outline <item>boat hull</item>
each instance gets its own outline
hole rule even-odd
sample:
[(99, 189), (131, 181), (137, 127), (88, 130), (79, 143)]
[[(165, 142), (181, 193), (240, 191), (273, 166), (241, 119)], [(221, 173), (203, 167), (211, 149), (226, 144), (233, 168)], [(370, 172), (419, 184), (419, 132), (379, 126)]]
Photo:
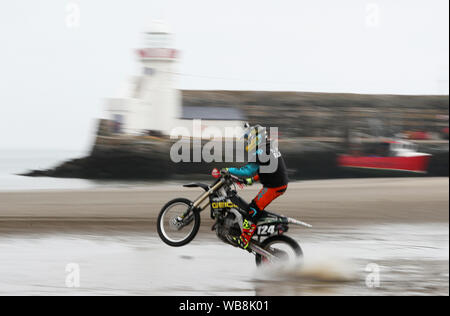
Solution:
[(426, 173), (428, 168), (429, 161), (431, 156), (429, 155), (423, 155), (404, 157), (390, 157), (362, 156), (340, 155), (338, 158), (338, 166), (347, 168), (358, 169), (387, 171), (413, 173)]

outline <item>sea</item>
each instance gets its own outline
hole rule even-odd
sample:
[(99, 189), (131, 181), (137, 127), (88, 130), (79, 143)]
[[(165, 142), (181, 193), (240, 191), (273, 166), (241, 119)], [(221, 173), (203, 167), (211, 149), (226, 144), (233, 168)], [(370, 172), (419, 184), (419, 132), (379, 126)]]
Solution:
[(35, 149), (31, 150), (27, 149), (0, 149), (0, 191), (18, 191), (41, 190), (88, 189), (105, 187), (106, 188), (119, 187), (142, 186), (151, 185), (151, 182), (125, 181), (109, 181), (97, 180), (56, 178), (46, 177), (30, 177), (18, 175), (31, 170), (52, 168), (68, 160), (76, 158), (80, 158), (87, 155), (87, 152), (70, 150), (46, 149)]

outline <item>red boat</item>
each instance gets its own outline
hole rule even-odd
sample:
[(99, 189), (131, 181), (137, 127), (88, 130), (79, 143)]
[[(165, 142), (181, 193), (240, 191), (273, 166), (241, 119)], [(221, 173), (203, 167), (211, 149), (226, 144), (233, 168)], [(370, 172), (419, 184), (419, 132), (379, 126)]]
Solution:
[(404, 141), (385, 141), (376, 145), (376, 151), (370, 154), (360, 154), (356, 153), (352, 155), (340, 155), (338, 158), (338, 166), (348, 168), (399, 172), (418, 173), (426, 173), (431, 155), (429, 154), (417, 152), (417, 146), (412, 143)]

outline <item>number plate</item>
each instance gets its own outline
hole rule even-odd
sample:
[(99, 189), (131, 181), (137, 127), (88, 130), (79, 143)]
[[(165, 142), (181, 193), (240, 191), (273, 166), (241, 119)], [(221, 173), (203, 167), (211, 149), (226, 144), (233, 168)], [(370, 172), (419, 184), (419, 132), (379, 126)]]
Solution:
[(258, 226), (257, 229), (256, 234), (260, 236), (269, 236), (275, 234), (276, 225), (260, 225), (262, 226)]

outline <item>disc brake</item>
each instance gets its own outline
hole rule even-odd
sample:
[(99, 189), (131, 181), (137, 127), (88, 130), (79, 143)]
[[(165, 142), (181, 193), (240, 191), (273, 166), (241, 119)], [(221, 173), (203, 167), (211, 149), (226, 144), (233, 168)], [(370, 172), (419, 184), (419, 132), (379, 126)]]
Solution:
[(171, 223), (171, 226), (178, 230), (179, 230), (184, 226), (183, 223), (183, 219), (180, 217), (176, 217), (172, 219), (170, 223)]

